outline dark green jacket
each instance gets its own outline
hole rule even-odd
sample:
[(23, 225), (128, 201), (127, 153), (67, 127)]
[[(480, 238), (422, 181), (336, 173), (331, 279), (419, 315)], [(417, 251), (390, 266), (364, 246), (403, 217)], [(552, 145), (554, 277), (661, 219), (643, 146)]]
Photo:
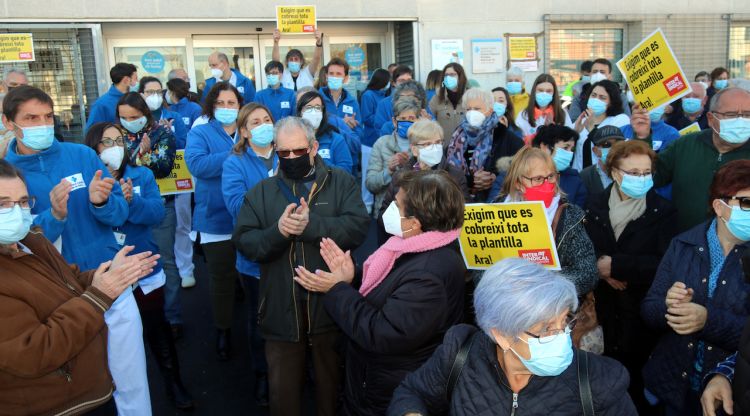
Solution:
[(343, 251), (353, 250), (363, 242), (368, 230), (369, 218), (362, 200), (360, 186), (350, 174), (339, 169), (326, 166), (318, 156), (316, 160), (316, 180), (311, 196), (303, 183), (282, 178), (295, 195), (305, 197), (310, 207), (310, 220), (303, 234), (295, 238), (285, 238), (278, 229), (278, 221), (285, 209), (290, 203), (278, 185), (279, 177), (267, 178), (248, 191), (238, 216), (232, 240), (239, 251), (249, 259), (260, 264), (261, 271), (259, 309), (260, 328), (264, 338), (276, 341), (298, 342), (302, 331), (307, 326), (311, 334), (318, 334), (336, 330), (336, 326), (324, 309), (321, 294), (309, 293), (293, 281), (295, 266), (302, 265), (309, 271), (328, 270), (319, 252), (321, 238), (326, 237), (333, 239)]
[(657, 166), (655, 174), (655, 187), (659, 188), (671, 183), (674, 206), (678, 209), (678, 221), (679, 231), (684, 231), (707, 220), (709, 211), (709, 188), (715, 173), (719, 168), (728, 162), (741, 159), (750, 159), (750, 142), (746, 143), (741, 147), (730, 152), (720, 154), (712, 142), (713, 132), (710, 128), (700, 132), (687, 135), (673, 142), (670, 146), (659, 153)]

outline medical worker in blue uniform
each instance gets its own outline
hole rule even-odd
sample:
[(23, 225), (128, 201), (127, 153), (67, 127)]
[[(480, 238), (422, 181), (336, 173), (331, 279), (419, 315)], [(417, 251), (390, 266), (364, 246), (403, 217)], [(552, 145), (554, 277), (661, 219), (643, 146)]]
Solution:
[(345, 140), (336, 128), (329, 124), (327, 115), (328, 109), (323, 103), (323, 97), (317, 92), (311, 91), (301, 95), (297, 104), (297, 112), (299, 116), (310, 123), (315, 131), (316, 138), (319, 144), (318, 154), (324, 161), (327, 165), (337, 167), (351, 174), (353, 171), (353, 161)]
[(269, 87), (258, 92), (257, 93), (254, 101), (267, 107), (275, 121), (280, 119), (294, 114), (296, 102), (295, 92), (293, 90), (283, 87), (280, 80), (284, 70), (284, 65), (277, 61), (270, 61), (265, 67), (266, 80)]
[(116, 109), (117, 103), (122, 96), (128, 92), (137, 91), (138, 87), (138, 82), (137, 69), (134, 65), (127, 63), (117, 63), (110, 71), (110, 77), (112, 84), (107, 92), (96, 100), (91, 107), (90, 112), (87, 119), (86, 130), (94, 124), (101, 122), (116, 122)]
[(248, 103), (254, 100), (256, 91), (254, 81), (242, 74), (239, 70), (231, 68), (227, 55), (221, 52), (215, 52), (209, 55), (208, 61), (212, 77), (206, 80), (201, 101), (205, 103), (207, 96), (214, 85), (220, 82), (227, 82), (237, 89), (244, 101)]

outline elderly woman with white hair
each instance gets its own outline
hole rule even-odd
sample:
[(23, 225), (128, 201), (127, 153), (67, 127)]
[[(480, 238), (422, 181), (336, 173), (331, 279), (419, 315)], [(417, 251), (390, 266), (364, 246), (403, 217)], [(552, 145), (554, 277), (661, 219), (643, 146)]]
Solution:
[(466, 415), (492, 414), (557, 415), (637, 415), (636, 410), (627, 392), (629, 377), (624, 367), (615, 360), (573, 349), (570, 333), (575, 323), (571, 316), (579, 304), (574, 285), (562, 276), (522, 259), (506, 259), (489, 268), (474, 293), (474, 305), (480, 332), (467, 325), (460, 325), (449, 330), (442, 344), (424, 365), (406, 378), (396, 390), (387, 413), (392, 416), (437, 414)]
[(508, 123), (507, 118), (498, 116), (493, 110), (494, 98), (490, 92), (476, 88), (467, 90), (463, 95), (462, 104), (466, 111), (464, 118), (454, 132), (449, 142), (447, 157), (448, 163), (460, 169), (464, 172), (473, 201), (485, 201), (498, 172), (496, 166), (499, 158), (512, 156), (525, 145), (522, 140), (508, 129)]

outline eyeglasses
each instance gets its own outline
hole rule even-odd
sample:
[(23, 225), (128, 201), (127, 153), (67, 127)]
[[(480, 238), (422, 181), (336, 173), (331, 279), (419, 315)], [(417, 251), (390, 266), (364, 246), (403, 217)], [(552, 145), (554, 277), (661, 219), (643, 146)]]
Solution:
[(542, 344), (548, 343), (556, 339), (557, 336), (564, 334), (568, 334), (572, 332), (576, 325), (577, 321), (574, 314), (568, 314), (566, 317), (566, 322), (564, 328), (560, 329), (547, 329), (543, 331), (538, 334), (534, 334), (528, 331), (524, 331), (525, 334), (532, 338), (538, 339), (539, 343)]
[(281, 158), (289, 158), (291, 154), (294, 154), (294, 156), (299, 157), (304, 155), (309, 154), (309, 153), (311, 149), (308, 147), (306, 148), (295, 149), (289, 150), (276, 150), (277, 155)]
[(601, 148), (610, 148), (620, 141), (622, 140), (606, 140), (608, 141), (601, 142), (595, 145)]
[(740, 117), (747, 119), (750, 119), (750, 112), (711, 112), (715, 115), (719, 115), (722, 116), (717, 118), (726, 119), (734, 119)]
[(104, 145), (104, 147), (113, 147), (115, 144), (119, 146), (123, 146), (124, 144), (124, 137), (122, 136), (117, 136), (119, 137), (111, 138), (107, 138), (105, 137), (100, 140), (100, 143)]
[(433, 146), (434, 145), (442, 145), (443, 143), (443, 141), (441, 139), (440, 141), (430, 142), (426, 142), (414, 144), (415, 147), (419, 149), (422, 149)]
[(719, 198), (726, 201), (738, 200), (737, 201), (739, 202), (739, 206), (742, 211), (750, 211), (750, 197), (730, 196), (726, 196), (724, 197)]
[(161, 90), (144, 90), (144, 95), (149, 96), (157, 94), (159, 94), (163, 91)]
[(537, 186), (541, 185), (545, 182), (554, 183), (552, 184), (556, 183), (558, 175), (557, 173), (554, 173), (547, 176), (543, 176), (529, 177), (523, 176), (521, 177), (531, 182), (532, 186)]
[(631, 171), (627, 171), (619, 168), (614, 168), (621, 172), (630, 176), (643, 177), (649, 176), (653, 174), (649, 171), (650, 172), (640, 172), (632, 170)]
[(36, 201), (34, 197), (29, 197), (31, 198), (23, 199), (18, 201), (8, 200), (4, 200), (0, 201), (0, 213), (4, 214), (9, 212), (17, 205), (23, 209), (30, 209), (34, 207)]
[(320, 105), (314, 105), (312, 106), (307, 106), (303, 107), (302, 111), (304, 112), (313, 111), (313, 110), (318, 111), (322, 111), (323, 107)]

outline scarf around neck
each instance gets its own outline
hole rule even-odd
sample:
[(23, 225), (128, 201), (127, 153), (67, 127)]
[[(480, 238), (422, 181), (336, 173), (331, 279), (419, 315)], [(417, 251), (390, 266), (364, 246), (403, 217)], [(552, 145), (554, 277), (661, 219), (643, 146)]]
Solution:
[(628, 224), (632, 221), (638, 218), (644, 214), (646, 209), (646, 198), (631, 198), (623, 201), (618, 191), (619, 186), (615, 183), (612, 187), (608, 203), (609, 207), (609, 218), (615, 236), (615, 240), (618, 240)]
[(366, 260), (363, 266), (363, 280), (359, 291), (362, 296), (366, 296), (381, 283), (385, 280), (387, 276), (391, 271), (397, 259), (404, 254), (411, 253), (419, 253), (433, 250), (447, 245), (455, 241), (459, 236), (462, 229), (458, 229), (445, 232), (431, 231), (409, 238), (403, 238), (396, 236), (392, 236), (377, 250)]
[[(492, 149), (494, 139), (493, 132), (499, 121), (497, 114), (493, 111), (490, 117), (487, 118), (479, 128), (471, 128), (465, 118), (453, 134), (447, 157), (450, 164), (460, 168), (467, 174), (471, 174), (479, 170), (483, 167), (488, 156)], [(467, 145), (475, 148), (469, 163), (465, 160), (466, 147)]]

